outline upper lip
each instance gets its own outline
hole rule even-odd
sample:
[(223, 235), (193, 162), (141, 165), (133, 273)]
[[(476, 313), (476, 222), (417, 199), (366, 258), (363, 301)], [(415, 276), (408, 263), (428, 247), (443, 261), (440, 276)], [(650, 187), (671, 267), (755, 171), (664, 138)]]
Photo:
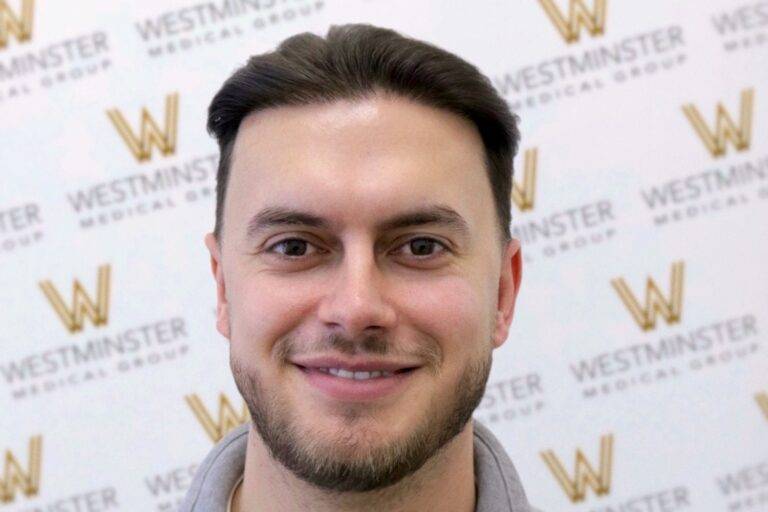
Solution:
[(367, 360), (352, 360), (331, 356), (323, 356), (321, 357), (310, 357), (303, 359), (296, 359), (290, 362), (299, 366), (310, 368), (338, 368), (350, 371), (383, 371), (392, 372), (403, 369), (410, 368), (415, 368), (421, 366), (419, 363), (415, 363), (369, 359)]

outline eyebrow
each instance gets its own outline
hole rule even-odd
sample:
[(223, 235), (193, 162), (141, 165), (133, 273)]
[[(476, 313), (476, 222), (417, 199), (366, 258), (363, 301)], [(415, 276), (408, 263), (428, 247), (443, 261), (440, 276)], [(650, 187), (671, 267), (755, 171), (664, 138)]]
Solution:
[[(435, 225), (444, 227), (465, 238), (470, 239), (470, 228), (465, 219), (455, 210), (447, 205), (439, 204), (429, 204), (400, 213), (379, 222), (375, 226), (378, 231), (383, 232), (410, 227), (428, 225)], [(278, 226), (304, 226), (328, 230), (332, 226), (328, 220), (309, 212), (278, 206), (269, 206), (256, 213), (250, 220), (247, 226), (246, 239), (254, 239), (262, 232)]]

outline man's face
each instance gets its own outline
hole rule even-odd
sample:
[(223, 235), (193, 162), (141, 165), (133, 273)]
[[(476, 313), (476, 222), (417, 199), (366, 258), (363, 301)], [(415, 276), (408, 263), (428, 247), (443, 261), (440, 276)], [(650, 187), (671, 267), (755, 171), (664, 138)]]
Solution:
[[(251, 114), (241, 123), (234, 147), (220, 244), (207, 235), (218, 292), (218, 330), (230, 340), (230, 358), (235, 381), (249, 408), (258, 433), (273, 456), (298, 477), (318, 487), (338, 491), (365, 491), (386, 487), (414, 472), (464, 429), (483, 393), (491, 362), (491, 351), (506, 340), (520, 277), (520, 256), (516, 240), (500, 250), (491, 189), (486, 175), (482, 140), (472, 124), (456, 115), (396, 97), (378, 95), (364, 100), (276, 108)], [(396, 365), (397, 373), (358, 380), (325, 372), (327, 367), (349, 368), (365, 363)], [(285, 217), (288, 211), (311, 215), (319, 223), (301, 216)], [(428, 218), (413, 213), (439, 214)]]

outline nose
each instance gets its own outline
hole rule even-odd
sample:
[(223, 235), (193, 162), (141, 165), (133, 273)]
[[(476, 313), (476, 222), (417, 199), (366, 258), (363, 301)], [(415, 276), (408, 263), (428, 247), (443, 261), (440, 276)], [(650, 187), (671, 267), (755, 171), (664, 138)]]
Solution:
[(321, 321), (330, 329), (340, 331), (349, 338), (353, 339), (372, 330), (388, 330), (395, 324), (396, 312), (385, 293), (386, 277), (378, 267), (374, 250), (370, 244), (360, 243), (347, 249), (333, 277), (334, 281), (320, 304), (318, 314)]

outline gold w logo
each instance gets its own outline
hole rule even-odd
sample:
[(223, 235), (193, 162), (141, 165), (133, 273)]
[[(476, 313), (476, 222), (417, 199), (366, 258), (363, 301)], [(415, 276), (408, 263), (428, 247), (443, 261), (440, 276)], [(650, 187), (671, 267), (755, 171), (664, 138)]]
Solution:
[(612, 468), (613, 434), (601, 436), (599, 471), (595, 470), (580, 449), (576, 449), (574, 478), (570, 477), (552, 450), (545, 451), (540, 454), (566, 494), (573, 503), (583, 501), (588, 487), (591, 487), (597, 496), (605, 495), (610, 491)]
[(152, 155), (152, 146), (156, 147), (165, 156), (173, 154), (176, 148), (178, 113), (178, 93), (173, 93), (166, 96), (165, 107), (165, 121), (164, 130), (160, 129), (157, 123), (145, 107), (142, 107), (139, 131), (139, 136), (135, 134), (119, 110), (115, 108), (107, 111), (107, 115), (135, 157), (139, 162), (148, 161)]
[(29, 442), (28, 457), (28, 468), (25, 472), (19, 462), (10, 450), (6, 450), (4, 460), (4, 470), (0, 484), (0, 503), (8, 503), (14, 501), (17, 489), (28, 497), (32, 497), (38, 493), (40, 484), (42, 440), (42, 436), (38, 435), (32, 437)]
[(768, 393), (764, 392), (760, 392), (755, 395), (755, 399), (758, 405), (767, 419), (768, 419)]
[(196, 394), (187, 395), (185, 399), (194, 414), (203, 427), (210, 438), (215, 443), (222, 439), (230, 430), (250, 420), (250, 416), (246, 404), (243, 403), (240, 414), (238, 414), (226, 396), (220, 392), (219, 399), (218, 422), (213, 417)]
[(9, 34), (13, 34), (19, 42), (23, 42), (27, 41), (31, 38), (33, 15), (33, 0), (21, 0), (21, 13), (20, 17), (15, 14), (7, 4), (6, 0), (0, 0), (0, 50), (7, 46)]
[(584, 26), (592, 36), (602, 35), (604, 32), (606, 13), (606, 6), (607, 0), (594, 0), (594, 8), (591, 12), (584, 3), (584, 0), (569, 0), (569, 9), (567, 19), (554, 2), (554, 0), (539, 0), (540, 4), (543, 8), (550, 19), (567, 43), (571, 44), (578, 41), (580, 37), (581, 26)]
[(692, 104), (683, 105), (682, 110), (713, 157), (717, 158), (725, 154), (727, 141), (731, 142), (737, 151), (749, 149), (751, 138), (752, 115), (754, 100), (754, 88), (742, 89), (740, 100), (740, 115), (738, 126), (721, 102), (717, 104), (714, 131), (710, 130), (697, 108)]
[(94, 302), (77, 279), (73, 281), (72, 304), (69, 308), (50, 280), (40, 281), (39, 286), (68, 330), (73, 334), (83, 329), (85, 318), (90, 318), (94, 326), (98, 327), (106, 324), (108, 319), (110, 276), (110, 265), (101, 265), (98, 269), (96, 302)]
[(625, 282), (623, 278), (612, 279), (611, 283), (641, 329), (647, 331), (655, 328), (657, 314), (661, 314), (669, 325), (680, 321), (682, 304), (684, 264), (681, 260), (672, 264), (670, 283), (670, 299), (666, 299), (652, 278), (648, 277), (646, 285), (645, 302), (645, 307), (642, 307)]
[(536, 147), (525, 151), (524, 164), (523, 183), (521, 187), (515, 179), (512, 184), (511, 199), (521, 212), (532, 209), (534, 205), (537, 173), (538, 152)]

